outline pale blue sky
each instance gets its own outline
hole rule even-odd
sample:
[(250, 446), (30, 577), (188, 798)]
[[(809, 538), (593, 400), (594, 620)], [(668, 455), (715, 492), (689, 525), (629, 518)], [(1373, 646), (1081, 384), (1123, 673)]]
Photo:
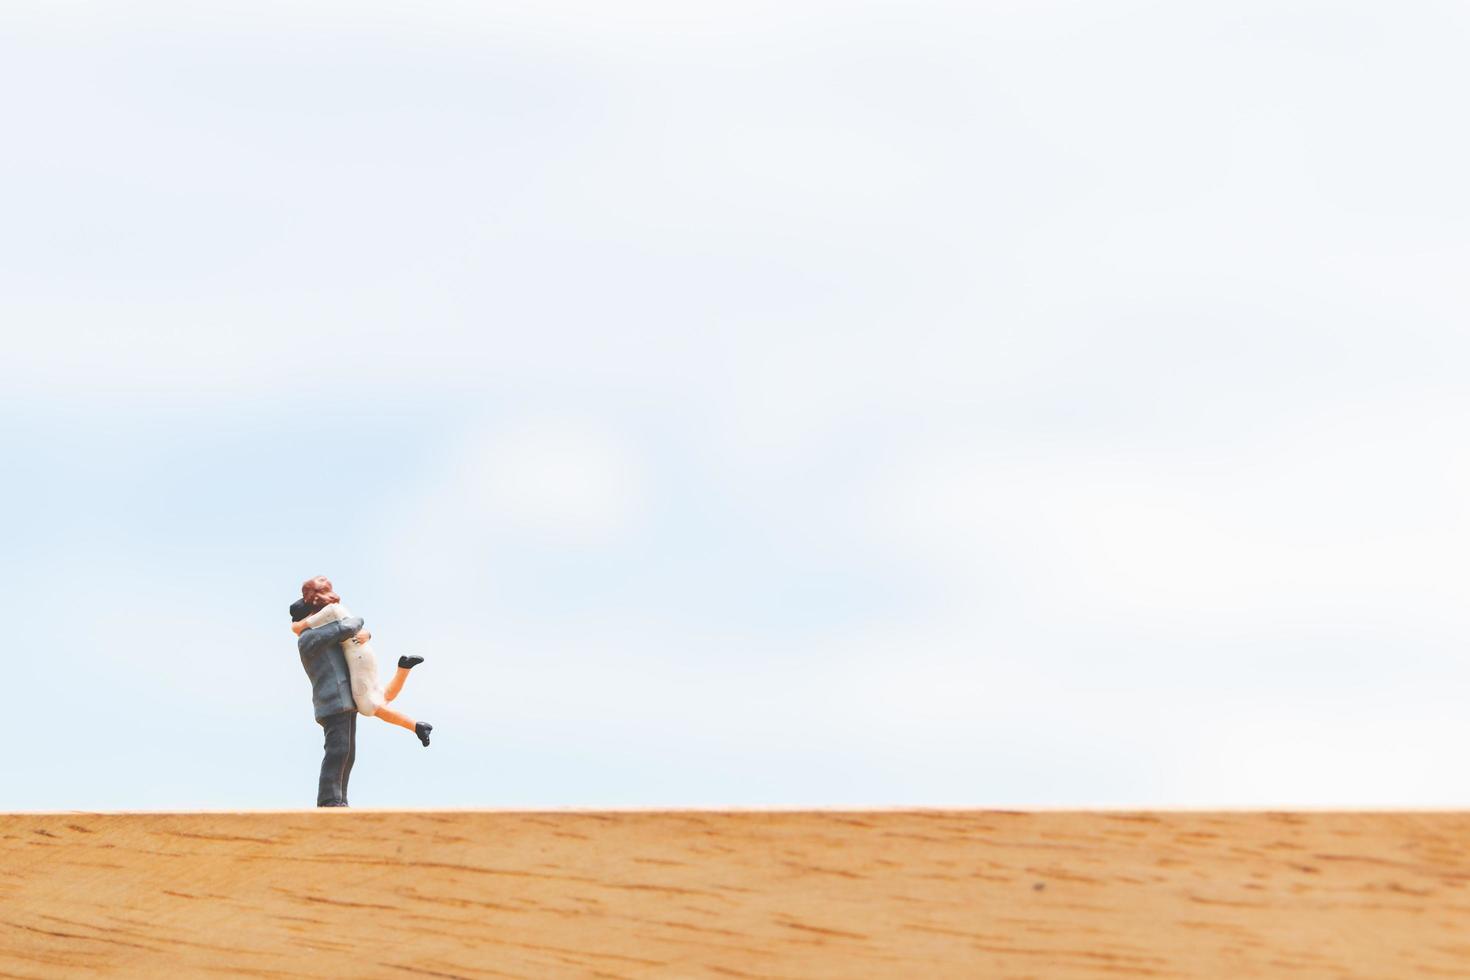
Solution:
[(0, 501), (10, 740), (0, 762), (0, 809), (310, 806), (321, 742), (284, 610), (304, 577), (326, 573), (374, 630), (380, 657), (425, 654), (399, 704), (437, 727), (433, 747), (365, 718), (351, 796), (357, 806), (692, 805), (1465, 805), (1469, 697), (1466, 338), (1470, 141), (1459, 118), (1470, 15), (1454, 4), (872, 3), (307, 3), (246, 5), (9, 3), (0, 14), (0, 87), (8, 127), (0, 167)]

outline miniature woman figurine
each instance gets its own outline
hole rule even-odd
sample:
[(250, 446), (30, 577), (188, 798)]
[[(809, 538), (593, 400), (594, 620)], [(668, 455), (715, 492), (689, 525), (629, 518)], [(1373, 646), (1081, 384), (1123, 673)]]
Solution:
[[(400, 656), (396, 674), (385, 691), (379, 680), (375, 655), (370, 643), (371, 633), (365, 628), (340, 643), (350, 674), (352, 694), (359, 714), (376, 717), (414, 732), (426, 748), (430, 743), (431, 724), (415, 721), (386, 707), (387, 703), (394, 701), (401, 690), (411, 669), (425, 660), (420, 656)], [(302, 600), (309, 615), (292, 623), (292, 630), (299, 636), (302, 632), (341, 620), (354, 618), (335, 592), (330, 581), (320, 576), (304, 583)]]

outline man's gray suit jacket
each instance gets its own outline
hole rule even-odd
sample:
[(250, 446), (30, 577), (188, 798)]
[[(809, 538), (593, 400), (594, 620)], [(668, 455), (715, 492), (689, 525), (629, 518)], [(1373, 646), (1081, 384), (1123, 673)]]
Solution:
[(302, 664), (312, 684), (315, 716), (318, 721), (336, 714), (357, 709), (352, 693), (349, 670), (341, 646), (342, 642), (354, 636), (363, 628), (364, 620), (359, 617), (352, 617), (303, 631), (298, 638), (298, 650)]

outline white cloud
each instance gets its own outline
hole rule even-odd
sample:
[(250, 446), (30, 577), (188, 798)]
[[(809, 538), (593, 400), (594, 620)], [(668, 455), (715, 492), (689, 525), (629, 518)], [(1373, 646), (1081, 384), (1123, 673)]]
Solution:
[(533, 419), (471, 440), (461, 463), (456, 466), (456, 484), (444, 489), (445, 500), (457, 503), (465, 525), (505, 529), (573, 539), (604, 538), (627, 530), (637, 519), (644, 504), (644, 480), (635, 453), (617, 433), (601, 427), (558, 420)]
[(1291, 422), (1234, 443), (1103, 449), (1097, 446), (1003, 449), (974, 444), (927, 448), (896, 469), (871, 504), (871, 520), (899, 550), (919, 549), (967, 575), (993, 575), (997, 564), (1009, 569), (1028, 601), (1091, 615), (1142, 616), (1179, 623), (1268, 622), (1293, 612), (1383, 623), (1407, 617), (1448, 626), (1466, 625), (1454, 597), (1470, 585), (1460, 557), (1470, 548), (1470, 531), (1464, 520), (1470, 465), (1449, 448), (1463, 437), (1456, 398), (1431, 395), (1370, 402)]
[(590, 419), (532, 412), (473, 428), (452, 442), (443, 458), (401, 478), (408, 488), (391, 511), (380, 515), (387, 568), (395, 584), (388, 591), (403, 608), (428, 609), (448, 603), (481, 617), (494, 616), (503, 601), (493, 582), (513, 582), (526, 573), (526, 565), (578, 561), (583, 556), (612, 554), (637, 530), (649, 507), (650, 479), (646, 463), (625, 432)]

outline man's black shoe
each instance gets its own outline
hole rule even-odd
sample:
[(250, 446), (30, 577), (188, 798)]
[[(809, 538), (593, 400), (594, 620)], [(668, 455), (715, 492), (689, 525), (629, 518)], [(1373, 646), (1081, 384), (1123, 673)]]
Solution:
[(330, 801), (318, 804), (319, 807), (348, 807), (349, 804), (345, 801)]
[(400, 656), (398, 663), (399, 668), (409, 669), (423, 662), (425, 658), (421, 656), (412, 655), (414, 656)]
[(430, 743), (430, 736), (433, 726), (424, 722), (418, 722), (415, 726), (415, 732), (423, 744), (426, 748)]

